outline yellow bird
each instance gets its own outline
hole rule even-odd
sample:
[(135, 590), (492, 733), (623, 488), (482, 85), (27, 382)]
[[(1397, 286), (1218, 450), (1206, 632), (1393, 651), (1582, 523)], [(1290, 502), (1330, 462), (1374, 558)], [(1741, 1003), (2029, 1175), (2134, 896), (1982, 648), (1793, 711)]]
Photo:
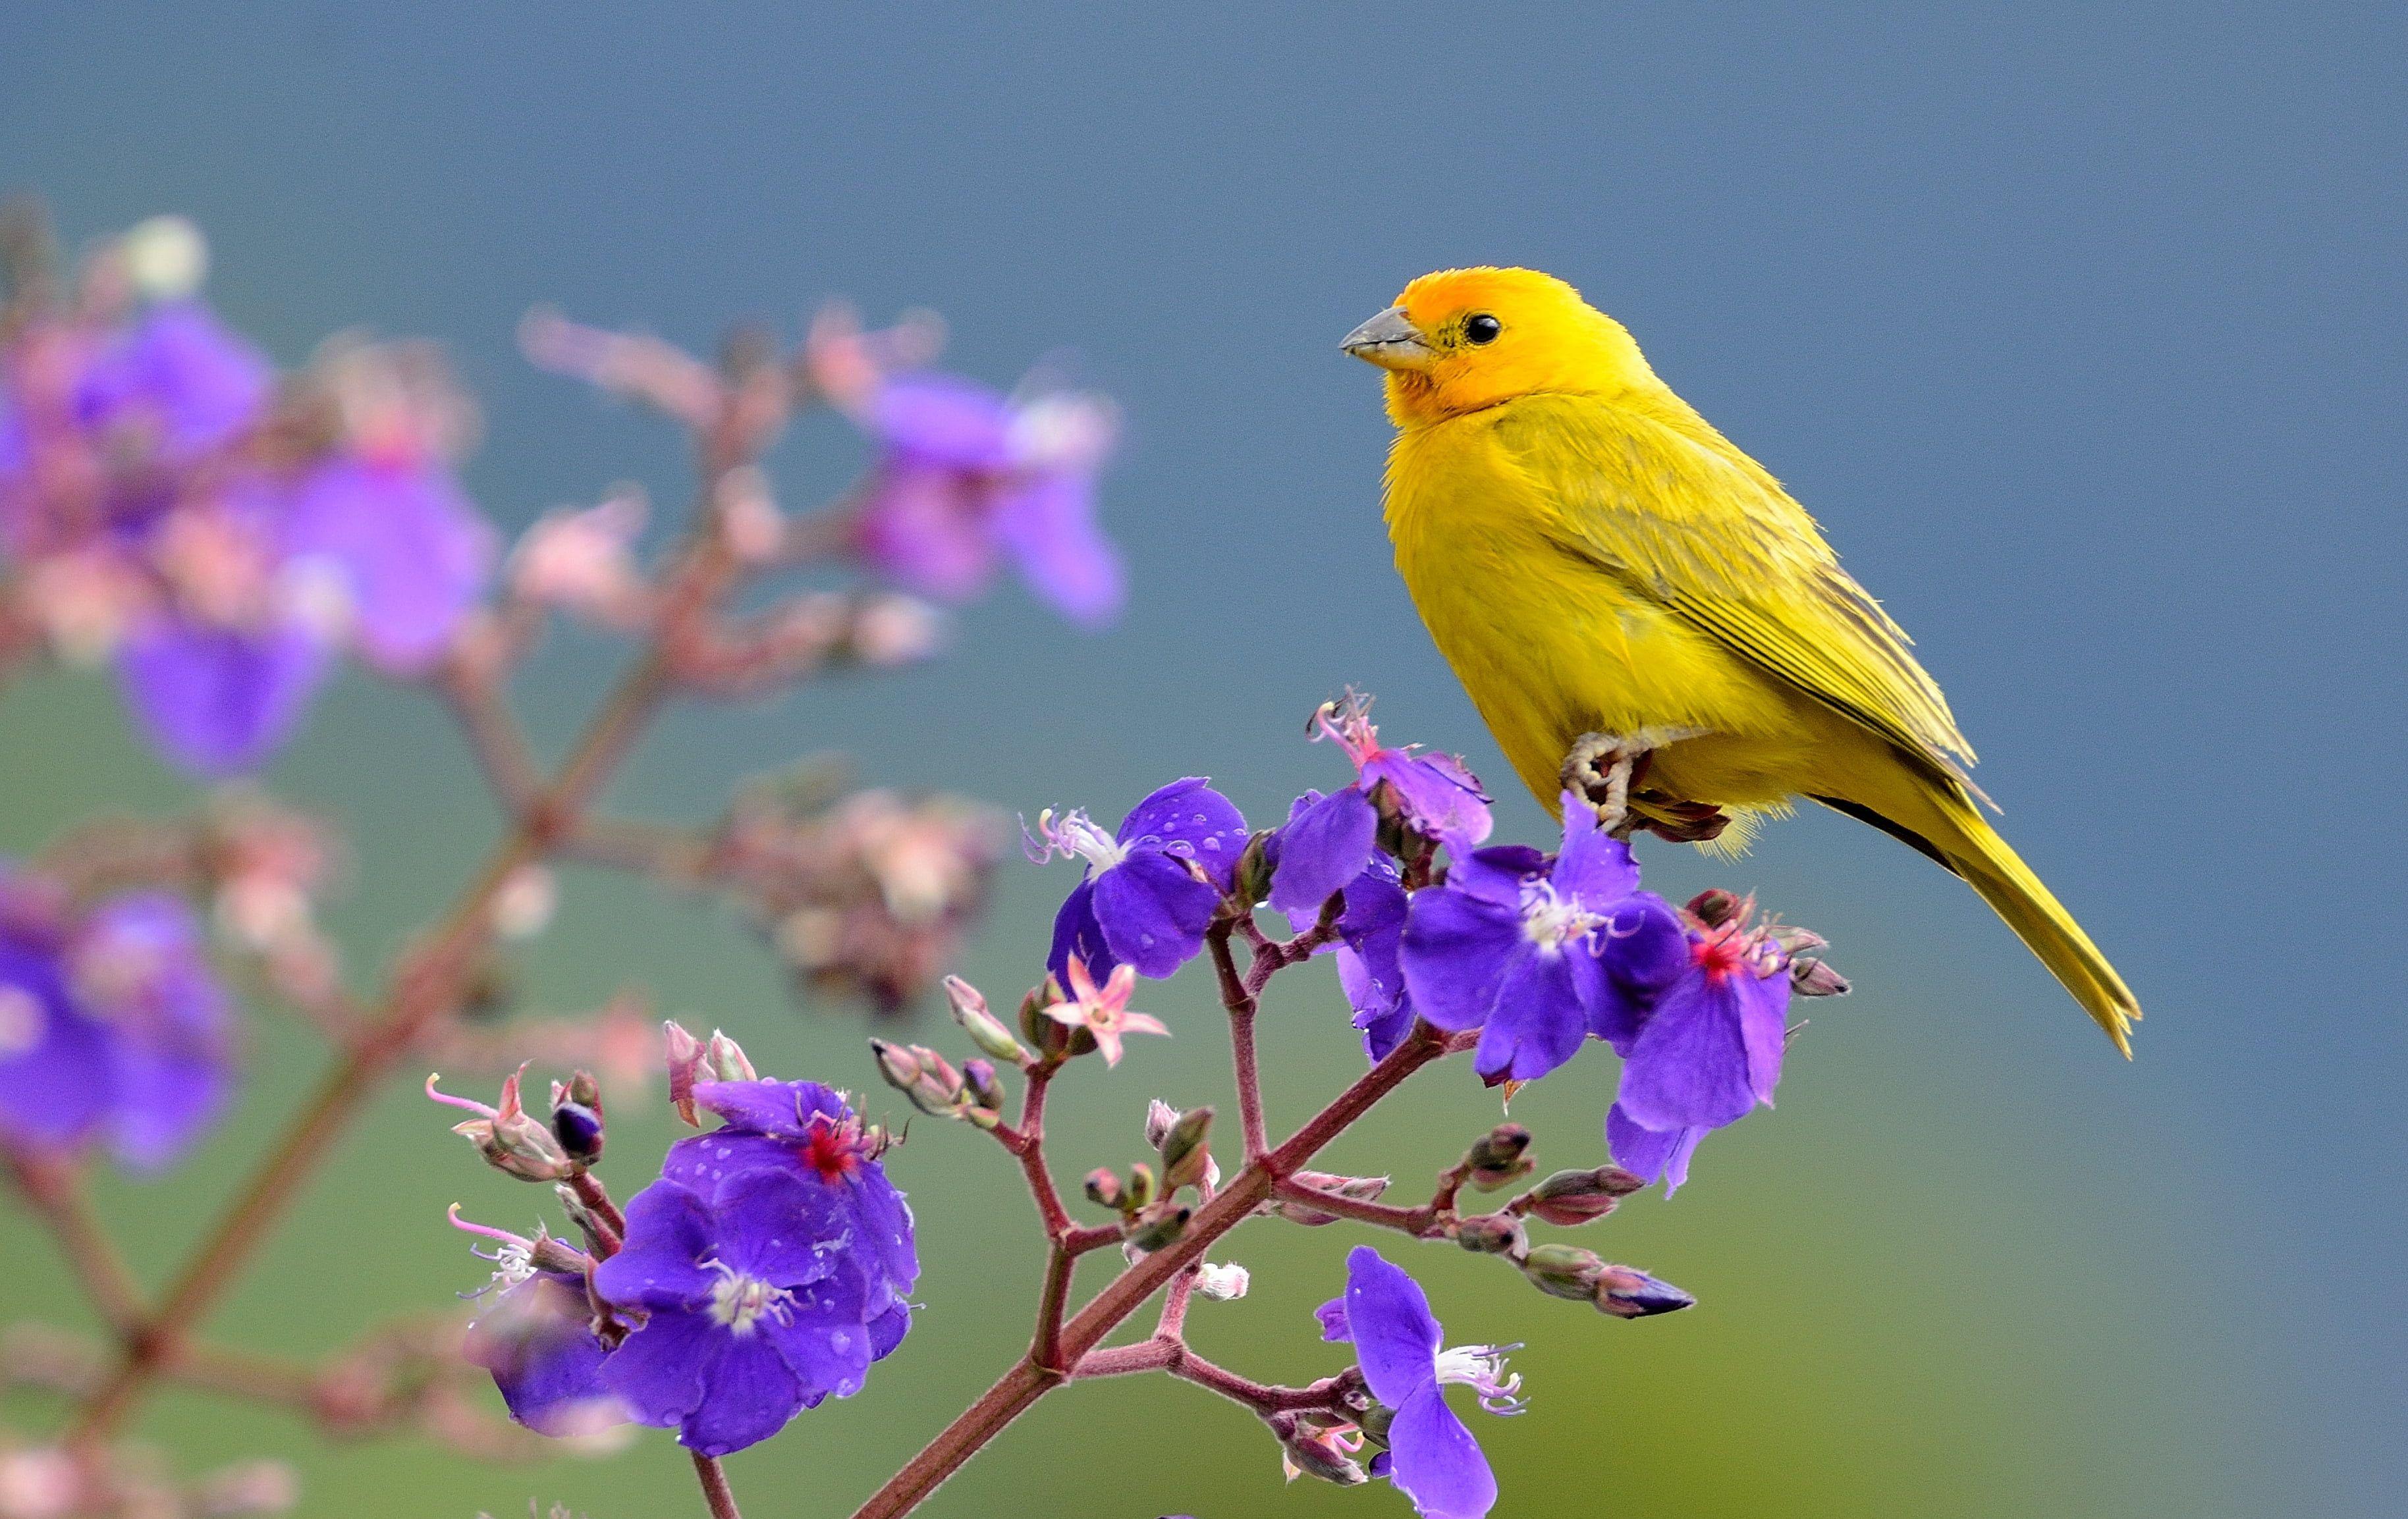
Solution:
[(1974, 759), (1939, 689), (1913, 657), (1905, 633), (1840, 565), (1811, 517), (1760, 467), (1656, 377), (1627, 331), (1555, 277), (1519, 268), (1470, 268), (1427, 274), (1343, 341), (1343, 349), (1385, 370), (1386, 410), (1398, 430), (1386, 469), (1384, 514), (1398, 568), (1427, 627), (1523, 780), (1553, 812), (1568, 777), (1608, 784), (1601, 809), (1673, 837), (1711, 837), (1722, 808), (1745, 816), (1810, 798), (1894, 834), (1962, 877), (1999, 913), (2127, 1055), (2137, 1001), (2105, 957), (1985, 819), (1965, 769)]

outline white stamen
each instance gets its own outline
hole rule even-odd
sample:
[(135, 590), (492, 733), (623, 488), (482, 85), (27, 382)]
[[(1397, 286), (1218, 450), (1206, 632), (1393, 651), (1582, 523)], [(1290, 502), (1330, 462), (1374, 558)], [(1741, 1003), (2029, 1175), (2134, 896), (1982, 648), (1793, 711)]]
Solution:
[(788, 1289), (777, 1288), (759, 1279), (742, 1274), (716, 1258), (699, 1263), (721, 1277), (713, 1287), (710, 1313), (712, 1319), (737, 1336), (749, 1336), (761, 1317), (767, 1316), (781, 1326), (791, 1323), (794, 1296)]
[(1515, 1397), (1523, 1379), (1517, 1374), (1506, 1375), (1506, 1354), (1519, 1345), (1469, 1345), (1444, 1349), (1436, 1358), (1437, 1378), (1441, 1384), (1463, 1384), (1475, 1388), (1484, 1412), (1506, 1415), (1522, 1413), (1527, 1404)]
[(1522, 927), (1525, 938), (1544, 948), (1558, 949), (1572, 940), (1584, 936), (1608, 920), (1584, 909), (1576, 899), (1561, 897), (1549, 881), (1538, 880), (1525, 883), (1521, 896)]
[(1057, 852), (1065, 857), (1083, 858), (1098, 871), (1111, 869), (1126, 859), (1128, 848), (1095, 823), (1082, 808), (1057, 816), (1052, 808), (1039, 813), (1035, 839), (1030, 841), (1030, 859), (1039, 864)]

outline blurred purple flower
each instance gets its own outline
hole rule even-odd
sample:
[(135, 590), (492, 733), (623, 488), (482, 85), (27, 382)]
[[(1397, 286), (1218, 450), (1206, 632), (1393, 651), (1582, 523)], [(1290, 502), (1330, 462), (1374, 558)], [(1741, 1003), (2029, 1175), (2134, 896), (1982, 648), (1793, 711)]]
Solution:
[(692, 1089), (695, 1104), (722, 1117), (726, 1127), (672, 1143), (663, 1168), (664, 1179), (712, 1199), (746, 1171), (769, 1168), (789, 1173), (824, 1201), (841, 1228), (828, 1239), (858, 1262), (867, 1281), (860, 1313), (874, 1361), (898, 1346), (910, 1327), (909, 1294), (918, 1277), (913, 1219), (903, 1195), (889, 1180), (880, 1160), (882, 1138), (866, 1128), (840, 1093), (816, 1083), (766, 1081), (696, 1084)]
[(222, 1111), (232, 1086), (228, 999), (205, 960), (198, 924), (182, 900), (151, 891), (119, 896), (79, 923), (64, 923), (38, 906), (18, 883), (0, 883), (0, 891), (15, 899), (0, 915), (0, 1129), (16, 1142), (46, 1152), (69, 1152), (104, 1134), (127, 1166), (149, 1172), (161, 1170), (181, 1156)]
[(256, 420), (272, 392), (274, 371), (267, 359), (248, 342), (224, 328), (203, 303), (187, 299), (160, 302), (99, 352), (83, 375), (75, 398), (78, 419), (100, 433), (139, 427), (155, 438), (162, 454), (170, 463), (187, 462), (234, 437)]
[(165, 758), (190, 773), (209, 779), (242, 774), (257, 768), (290, 738), (331, 666), (331, 651), (322, 634), (300, 620), (289, 620), (254, 630), (209, 624), (182, 612), (162, 610), (136, 628), (119, 653), (118, 674), (124, 698)]
[(411, 674), (427, 669), (445, 652), (462, 622), (480, 601), (498, 552), (495, 532), (470, 504), (446, 468), (436, 462), (388, 462), (338, 455), (312, 469), (295, 489), (285, 525), (286, 552), (303, 563), (323, 562), (333, 569), (346, 593), (355, 642), (369, 660), (389, 671)]
[(1357, 782), (1325, 797), (1308, 793), (1281, 831), (1280, 855), (1269, 893), (1270, 904), (1294, 919), (1312, 917), (1331, 894), (1346, 887), (1367, 866), (1374, 848), (1382, 806), (1392, 808), (1407, 828), (1460, 853), (1486, 840), (1493, 823), (1478, 779), (1454, 756), (1413, 754), (1413, 746), (1383, 749), (1369, 717), (1370, 699), (1350, 690), (1341, 702), (1326, 705), (1316, 717), (1316, 738), (1333, 739), (1355, 765)]
[(835, 1193), (782, 1168), (748, 1170), (726, 1177), (707, 1196), (666, 1178), (648, 1186), (628, 1203), (625, 1245), (595, 1270), (595, 1290), (613, 1305), (643, 1313), (645, 1320), (602, 1364), (601, 1380), (640, 1424), (678, 1427), (680, 1442), (705, 1455), (724, 1455), (772, 1436), (803, 1409), (859, 1391), (876, 1349), (865, 1324), (869, 1263), (849, 1241), (850, 1219)]
[(463, 1357), (491, 1372), (512, 1418), (528, 1428), (552, 1437), (580, 1436), (628, 1421), (624, 1406), (604, 1385), (600, 1375), (607, 1351), (592, 1330), (593, 1314), (582, 1276), (536, 1268), (508, 1258), (494, 1279), (500, 1290), (464, 1334)]
[(946, 375), (918, 374), (891, 377), (867, 400), (860, 420), (882, 447), (869, 490), (854, 526), (856, 550), (872, 568), (907, 589), (953, 602), (982, 590), (1003, 557), (1011, 560), (1034, 592), (1074, 622), (1096, 627), (1116, 618), (1125, 597), (1120, 556), (1095, 521), (1095, 480), (1112, 438), (1110, 409), (1095, 398), (1057, 393), (1017, 404), (973, 381)]
[(1475, 1439), (1444, 1400), (1444, 1386), (1458, 1384), (1474, 1387), (1484, 1410), (1496, 1413), (1518, 1413), (1519, 1377), (1506, 1377), (1502, 1351), (1495, 1346), (1445, 1347), (1442, 1333), (1417, 1282), (1367, 1245), (1350, 1251), (1346, 1292), (1316, 1312), (1326, 1341), (1353, 1341), (1368, 1388), (1390, 1415), (1385, 1431), (1368, 1430), (1388, 1447), (1371, 1465), (1372, 1474), (1387, 1477), (1427, 1519), (1483, 1519), (1498, 1498), (1494, 1475)]
[(1536, 1080), (1571, 1058), (1588, 1033), (1617, 1043), (1632, 1035), (1652, 1001), (1688, 965), (1682, 927), (1670, 904), (1640, 888), (1640, 874), (1627, 845), (1598, 830), (1593, 808), (1568, 797), (1563, 848), (1551, 859), (1518, 845), (1480, 849), (1454, 862), (1444, 887), (1414, 893), (1400, 944), (1400, 965), (1417, 1014), (1451, 1032), (1482, 1029), (1474, 1064), (1486, 1079)]
[(1068, 986), (1068, 961), (1075, 954), (1099, 982), (1125, 962), (1149, 978), (1167, 978), (1200, 951), (1212, 914), (1233, 883), (1235, 867), (1247, 841), (1246, 824), (1236, 807), (1201, 778), (1188, 777), (1156, 789), (1134, 808), (1110, 837), (1081, 810), (1041, 814), (1028, 853), (1039, 864), (1057, 854), (1084, 859), (1087, 872), (1058, 911), (1048, 968), (1059, 983)]

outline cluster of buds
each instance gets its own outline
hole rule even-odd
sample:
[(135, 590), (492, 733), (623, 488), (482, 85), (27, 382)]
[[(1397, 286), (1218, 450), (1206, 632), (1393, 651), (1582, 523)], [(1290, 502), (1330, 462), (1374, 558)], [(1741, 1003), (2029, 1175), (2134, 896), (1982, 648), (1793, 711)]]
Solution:
[(1641, 1318), (1693, 1307), (1696, 1298), (1682, 1289), (1634, 1268), (1607, 1262), (1594, 1252), (1566, 1244), (1547, 1243), (1530, 1247), (1519, 1263), (1529, 1283), (1550, 1296), (1591, 1303), (1600, 1312), (1619, 1318)]
[(924, 1114), (963, 1121), (990, 1131), (999, 1127), (1005, 1096), (994, 1063), (982, 1058), (967, 1060), (958, 1070), (939, 1052), (924, 1045), (906, 1045), (872, 1038), (871, 1047), (882, 1078)]
[(694, 1099), (694, 1086), (699, 1082), (753, 1081), (760, 1078), (738, 1043), (716, 1029), (707, 1041), (700, 1040), (671, 1019), (662, 1026), (671, 1106), (690, 1128), (702, 1126)]
[[(1377, 1201), (1392, 1185), (1389, 1177), (1355, 1177), (1299, 1170), (1291, 1180), (1313, 1191), (1358, 1201)], [(1338, 1221), (1339, 1216), (1281, 1196), (1261, 1206), (1259, 1214), (1277, 1216), (1306, 1227), (1320, 1227)]]
[[(1131, 1167), (1125, 1181), (1109, 1168), (1099, 1168), (1086, 1176), (1083, 1190), (1088, 1201), (1120, 1214), (1124, 1244), (1132, 1260), (1166, 1247), (1182, 1238), (1195, 1210), (1177, 1196), (1189, 1187), (1207, 1200), (1219, 1181), (1219, 1169), (1211, 1153), (1210, 1135), (1215, 1111), (1208, 1106), (1182, 1112), (1157, 1100), (1151, 1104), (1145, 1125), (1145, 1140), (1154, 1149), (1159, 1167), (1140, 1161)], [(1243, 1296), (1248, 1283), (1242, 1268), (1214, 1266), (1211, 1279), (1198, 1281), (1207, 1296), (1226, 1299)]]
[(521, 1096), (524, 1066), (504, 1080), (497, 1107), (442, 1093), (436, 1085), (440, 1076), (430, 1074), (424, 1089), (430, 1100), (471, 1112), (477, 1115), (454, 1126), (453, 1131), (466, 1138), (491, 1167), (524, 1181), (558, 1184), (581, 1174), (600, 1158), (606, 1139), (600, 1088), (593, 1075), (580, 1070), (566, 1083), (552, 1083), (550, 1122), (539, 1121), (524, 1109)]
[(898, 1011), (936, 982), (984, 905), (1005, 835), (999, 815), (959, 798), (939, 796), (912, 800), (884, 788), (833, 795), (822, 774), (808, 773), (748, 789), (732, 807), (710, 846), (710, 875), (746, 904), (800, 980), (817, 989), (859, 992), (885, 1012)]
[(1340, 1486), (1361, 1485), (1369, 1480), (1362, 1464), (1355, 1458), (1366, 1442), (1359, 1422), (1375, 1405), (1357, 1388), (1352, 1401), (1360, 1408), (1345, 1413), (1323, 1409), (1272, 1414), (1266, 1422), (1282, 1447), (1283, 1472), (1290, 1482), (1305, 1475)]

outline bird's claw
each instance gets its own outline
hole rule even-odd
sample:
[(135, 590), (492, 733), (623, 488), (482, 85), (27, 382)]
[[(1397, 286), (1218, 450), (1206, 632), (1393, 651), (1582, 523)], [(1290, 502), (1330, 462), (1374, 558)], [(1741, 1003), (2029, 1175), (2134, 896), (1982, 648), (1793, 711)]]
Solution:
[[(1683, 801), (1641, 788), (1652, 752), (1682, 739), (1698, 736), (1693, 731), (1674, 730), (1627, 737), (1595, 732), (1583, 734), (1570, 747), (1560, 773), (1561, 785), (1584, 797), (1596, 811), (1601, 830), (1622, 839), (1639, 831), (1650, 831), (1673, 842), (1700, 843), (1718, 837), (1729, 826), (1730, 816), (1711, 804)], [(1633, 797), (1641, 799), (1644, 805), (1633, 807)]]

